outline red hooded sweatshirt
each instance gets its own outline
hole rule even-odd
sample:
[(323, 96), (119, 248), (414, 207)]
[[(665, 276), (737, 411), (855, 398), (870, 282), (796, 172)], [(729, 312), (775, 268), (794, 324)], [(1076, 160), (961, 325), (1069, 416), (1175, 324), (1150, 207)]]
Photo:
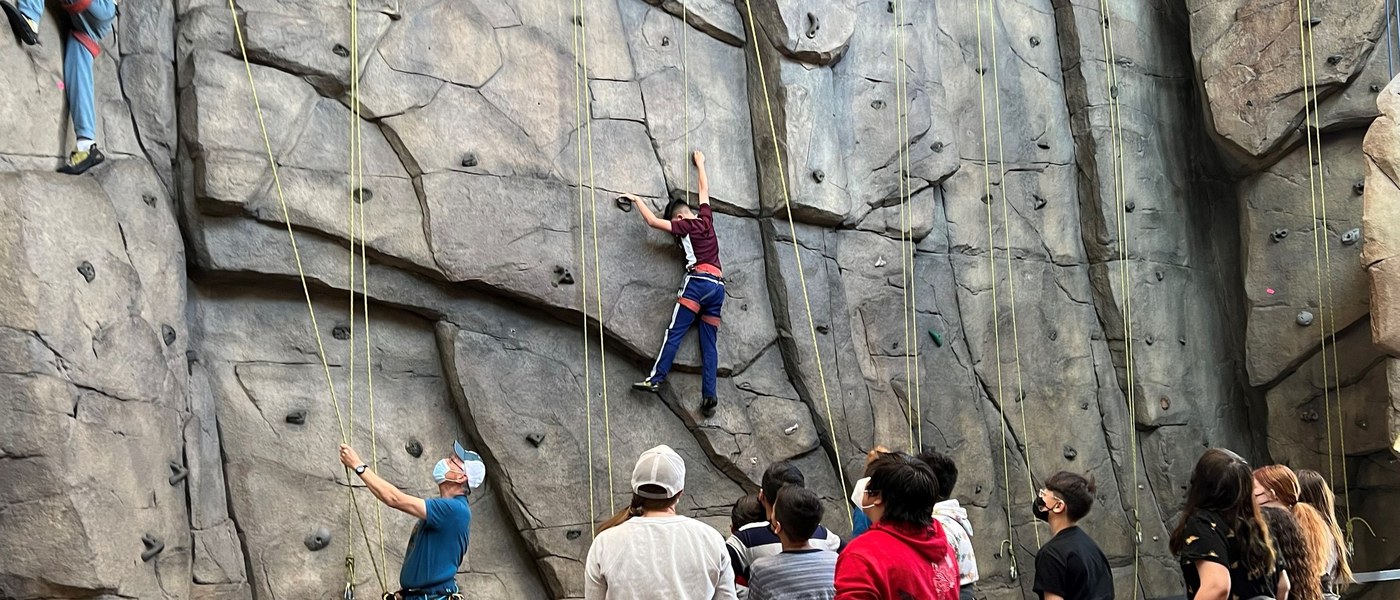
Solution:
[(876, 523), (867, 532), (853, 539), (838, 558), (835, 576), (836, 600), (959, 600), (959, 576), (956, 558), (950, 550), (939, 524), (935, 521), (925, 529), (914, 529), (900, 525)]

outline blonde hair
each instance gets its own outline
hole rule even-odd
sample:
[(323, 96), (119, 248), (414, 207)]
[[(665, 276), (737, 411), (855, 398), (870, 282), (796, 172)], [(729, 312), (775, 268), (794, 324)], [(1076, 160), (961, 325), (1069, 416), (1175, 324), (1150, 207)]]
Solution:
[(1333, 579), (1334, 585), (1342, 587), (1355, 582), (1352, 570), (1349, 564), (1349, 553), (1343, 532), (1336, 519), (1335, 494), (1321, 474), (1316, 471), (1303, 469), (1297, 472), (1301, 490), (1299, 501), (1315, 508), (1324, 520), (1331, 538), (1330, 551), (1335, 554), (1337, 562), (1329, 574)]
[(1289, 596), (1298, 600), (1319, 600), (1322, 596), (1321, 581), (1327, 570), (1326, 556), (1332, 543), (1331, 531), (1326, 521), (1316, 508), (1309, 504), (1299, 502), (1301, 487), (1298, 477), (1289, 467), (1282, 465), (1268, 465), (1254, 470), (1254, 479), (1285, 506), (1293, 516), (1299, 528), (1305, 548), (1302, 556), (1295, 558), (1304, 571), (1296, 577), (1289, 575), (1293, 590)]

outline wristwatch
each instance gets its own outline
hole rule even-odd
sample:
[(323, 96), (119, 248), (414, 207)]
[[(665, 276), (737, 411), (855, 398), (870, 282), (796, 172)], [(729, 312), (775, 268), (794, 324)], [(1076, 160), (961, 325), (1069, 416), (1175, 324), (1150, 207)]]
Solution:
[(366, 470), (367, 470), (368, 466), (367, 464), (361, 464), (353, 469), (356, 475), (363, 475)]

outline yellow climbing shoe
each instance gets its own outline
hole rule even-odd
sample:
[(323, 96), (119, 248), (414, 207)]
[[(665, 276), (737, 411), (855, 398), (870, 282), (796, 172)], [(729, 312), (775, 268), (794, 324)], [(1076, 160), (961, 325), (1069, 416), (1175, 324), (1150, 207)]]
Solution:
[(106, 158), (94, 144), (88, 151), (76, 150), (71, 153), (66, 163), (58, 169), (58, 172), (66, 174), (77, 175), (82, 174), (103, 162)]

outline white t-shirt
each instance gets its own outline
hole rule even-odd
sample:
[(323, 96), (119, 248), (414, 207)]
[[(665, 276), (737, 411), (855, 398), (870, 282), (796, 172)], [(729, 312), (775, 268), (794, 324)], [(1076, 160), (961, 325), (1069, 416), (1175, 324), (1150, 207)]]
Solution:
[(671, 600), (734, 600), (736, 596), (733, 571), (723, 538), (716, 530), (701, 522), (684, 516), (636, 517), (599, 534), (590, 547), (585, 566), (585, 600), (649, 600), (659, 598)]

